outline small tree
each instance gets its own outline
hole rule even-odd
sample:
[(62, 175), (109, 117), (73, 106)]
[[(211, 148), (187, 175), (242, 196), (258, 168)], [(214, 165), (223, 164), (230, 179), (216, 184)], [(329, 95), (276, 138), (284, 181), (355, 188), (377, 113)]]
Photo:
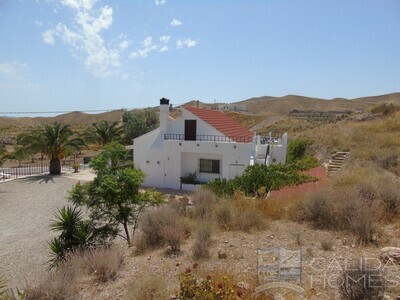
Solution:
[[(93, 181), (83, 185), (77, 184), (70, 193), (70, 200), (76, 205), (86, 207), (89, 212), (89, 216), (95, 227), (100, 227), (106, 224), (112, 230), (108, 232), (112, 235), (118, 235), (124, 238), (130, 245), (137, 226), (139, 217), (146, 207), (163, 203), (162, 194), (151, 190), (141, 191), (139, 190), (144, 181), (145, 175), (142, 171), (135, 169), (132, 163), (127, 161), (127, 152), (124, 146), (118, 143), (113, 143), (106, 145), (101, 154), (92, 160), (90, 164), (96, 174), (96, 178)], [(131, 238), (129, 228), (133, 224), (133, 233)], [(120, 224), (124, 230), (124, 235), (120, 235)]]

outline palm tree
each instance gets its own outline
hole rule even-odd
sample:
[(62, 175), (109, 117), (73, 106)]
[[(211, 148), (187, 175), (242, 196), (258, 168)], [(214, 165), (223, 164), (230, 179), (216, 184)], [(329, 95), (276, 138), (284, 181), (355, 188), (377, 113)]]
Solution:
[(45, 125), (33, 131), (21, 140), (27, 150), (32, 152), (45, 154), (50, 160), (49, 173), (52, 174), (61, 174), (61, 160), (67, 153), (71, 152), (71, 149), (75, 150), (79, 150), (85, 146), (84, 141), (80, 138), (74, 138), (74, 132), (70, 129), (69, 125), (64, 125), (59, 123), (55, 123), (52, 125)]
[(114, 141), (118, 142), (121, 140), (121, 136), (124, 128), (118, 126), (118, 122), (109, 122), (105, 120), (101, 120), (101, 121), (97, 123), (93, 123), (91, 127), (84, 135), (85, 139), (90, 143), (96, 144), (102, 147)]

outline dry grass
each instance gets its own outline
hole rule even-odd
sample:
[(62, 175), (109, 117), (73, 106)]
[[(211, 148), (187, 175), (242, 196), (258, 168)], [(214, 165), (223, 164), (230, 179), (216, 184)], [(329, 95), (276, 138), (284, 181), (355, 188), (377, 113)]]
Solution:
[(90, 250), (85, 251), (82, 255), (82, 259), (84, 263), (83, 268), (86, 268), (90, 274), (94, 276), (96, 282), (101, 283), (111, 280), (115, 279), (116, 276), (123, 263), (123, 254), (119, 249), (115, 248), (104, 248), (100, 249), (96, 249)]
[(28, 285), (24, 290), (24, 295), (26, 299), (35, 300), (49, 299), (56, 300), (69, 300), (75, 299), (77, 291), (76, 288), (77, 279), (82, 271), (74, 267), (67, 262), (65, 262), (59, 266), (57, 270), (48, 273), (44, 278), (40, 278), (38, 283), (34, 285)]
[(192, 255), (195, 260), (208, 258), (210, 257), (209, 250), (211, 243), (212, 231), (213, 231), (212, 227), (212, 223), (208, 220), (204, 220), (200, 222), (199, 222), (197, 226), (197, 229), (195, 233), (195, 240), (192, 246)]
[(198, 190), (192, 194), (192, 200), (194, 207), (194, 216), (198, 219), (206, 219), (210, 218), (212, 210), (213, 205), (217, 202), (217, 197), (215, 193), (209, 189), (205, 187), (203, 187), (199, 190)]
[(95, 283), (103, 283), (114, 279), (122, 266), (123, 260), (123, 254), (118, 248), (105, 248), (93, 249), (80, 252), (70, 253), (66, 260), (60, 264), (57, 268), (49, 272), (45, 276), (38, 278), (38, 282), (34, 284), (29, 284), (24, 290), (24, 294), (25, 298), (31, 300), (42, 299), (63, 300), (76, 299), (79, 292), (78, 285), (82, 277), (87, 275), (92, 277)]
[(303, 199), (298, 197), (290, 197), (292, 198), (280, 199), (267, 199), (262, 202), (262, 207), (261, 207), (263, 215), (269, 219), (276, 220), (285, 219), (289, 219), (296, 213), (298, 205)]
[(157, 274), (146, 274), (138, 278), (137, 278), (129, 283), (127, 290), (126, 299), (129, 300), (153, 300), (166, 299), (169, 294), (165, 277), (161, 275)]
[(347, 231), (356, 235), (361, 243), (372, 243), (377, 244), (386, 242), (386, 237), (381, 229), (382, 224), (398, 217), (400, 213), (400, 192), (395, 188), (396, 184), (382, 174), (376, 174), (370, 178), (364, 177), (359, 173), (351, 177), (351, 172), (346, 172), (337, 178), (331, 187), (311, 194), (309, 198), (299, 204), (298, 208), (299, 212), (297, 220), (310, 222), (316, 229), (340, 230)]

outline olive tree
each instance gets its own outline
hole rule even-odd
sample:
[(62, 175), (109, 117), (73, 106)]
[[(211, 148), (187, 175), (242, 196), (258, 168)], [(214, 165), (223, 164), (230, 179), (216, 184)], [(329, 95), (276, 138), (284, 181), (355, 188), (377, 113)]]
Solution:
[[(145, 174), (134, 167), (133, 163), (127, 160), (127, 152), (124, 146), (118, 143), (113, 142), (105, 146), (101, 153), (91, 161), (90, 165), (93, 169), (96, 175), (94, 180), (85, 184), (77, 184), (70, 193), (70, 199), (75, 205), (87, 208), (89, 216), (95, 227), (107, 226), (108, 232), (111, 234), (121, 236), (130, 244), (138, 224), (139, 217), (146, 207), (161, 204), (163, 200), (162, 194), (152, 190), (140, 190), (145, 178)], [(130, 232), (130, 226), (133, 227), (132, 236)], [(122, 226), (123, 234), (119, 233)]]

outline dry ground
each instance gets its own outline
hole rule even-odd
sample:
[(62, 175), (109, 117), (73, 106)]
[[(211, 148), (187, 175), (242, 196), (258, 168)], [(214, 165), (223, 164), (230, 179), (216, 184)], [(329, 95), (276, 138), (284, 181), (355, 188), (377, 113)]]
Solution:
[[(302, 272), (301, 283), (310, 299), (338, 299), (337, 288), (337, 280), (342, 268), (347, 264), (359, 261), (361, 257), (368, 258), (375, 263), (379, 253), (379, 248), (373, 246), (363, 247), (355, 244), (355, 240), (351, 236), (341, 233), (313, 230), (308, 225), (285, 221), (275, 221), (270, 223), (269, 230), (248, 234), (241, 232), (219, 232), (214, 235), (210, 253), (210, 259), (195, 262), (191, 256), (192, 239), (187, 240), (182, 248), (182, 255), (175, 257), (166, 257), (164, 248), (139, 256), (134, 256), (131, 249), (125, 249), (126, 257), (124, 266), (115, 281), (102, 284), (93, 284), (92, 279), (88, 277), (80, 283), (79, 294), (80, 299), (126, 299), (128, 287), (136, 282), (140, 282), (144, 277), (160, 274), (167, 279), (171, 294), (175, 293), (179, 286), (177, 275), (197, 262), (202, 273), (207, 272), (211, 273), (215, 270), (222, 270), (222, 274), (237, 274), (237, 280), (253, 284), (256, 282), (257, 248), (265, 249), (276, 247), (283, 247), (289, 249), (296, 249), (301, 248), (302, 254)], [(325, 240), (331, 241), (333, 246), (332, 251), (324, 251), (321, 246), (321, 242)], [(399, 271), (393, 266), (388, 266), (387, 271), (392, 275)], [(227, 259), (218, 259), (218, 250), (227, 254)]]

